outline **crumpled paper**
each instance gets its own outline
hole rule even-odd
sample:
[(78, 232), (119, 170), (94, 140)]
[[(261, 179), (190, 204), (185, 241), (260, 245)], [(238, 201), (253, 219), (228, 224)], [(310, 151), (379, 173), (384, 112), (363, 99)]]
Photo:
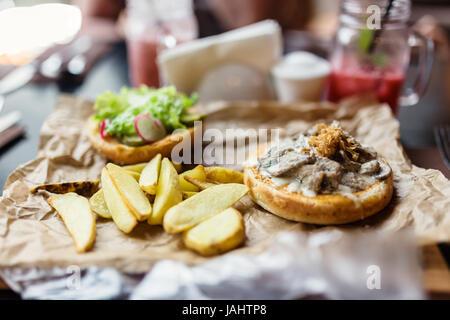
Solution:
[[(405, 155), (398, 140), (398, 123), (387, 106), (375, 105), (360, 99), (343, 103), (339, 108), (329, 103), (289, 104), (282, 105), (274, 102), (214, 103), (198, 107), (209, 114), (204, 127), (222, 130), (233, 128), (282, 128), (286, 135), (301, 131), (315, 123), (323, 121), (339, 120), (343, 127), (366, 144), (374, 146), (391, 164), (394, 174), (395, 193), (392, 202), (381, 212), (363, 221), (343, 226), (322, 227), (287, 221), (271, 214), (254, 204), (247, 195), (235, 207), (242, 212), (245, 221), (247, 238), (244, 245), (220, 257), (205, 258), (185, 248), (179, 235), (169, 235), (159, 226), (151, 226), (142, 222), (131, 234), (126, 235), (119, 231), (112, 221), (98, 218), (97, 223), (97, 239), (92, 250), (83, 254), (76, 254), (72, 240), (61, 220), (46, 202), (47, 192), (35, 195), (29, 194), (29, 188), (37, 184), (85, 179), (98, 179), (106, 160), (91, 147), (84, 130), (85, 121), (92, 112), (92, 103), (69, 96), (61, 96), (55, 109), (42, 128), (40, 145), (37, 158), (19, 167), (8, 177), (0, 203), (0, 270), (12, 269), (17, 270), (64, 268), (75, 265), (83, 269), (94, 265), (100, 269), (109, 268), (128, 274), (145, 274), (164, 259), (190, 266), (198, 265), (233, 254), (249, 257), (261, 254), (272, 244), (280, 231), (300, 232), (305, 235), (326, 232), (337, 229), (346, 234), (356, 230), (388, 232), (411, 229), (419, 243), (449, 242), (450, 236), (450, 217), (447, 212), (450, 205), (450, 183), (439, 171), (422, 169), (412, 165)], [(15, 278), (2, 272), (2, 277), (10, 284)], [(367, 248), (368, 254), (375, 250), (374, 245)], [(344, 255), (348, 257), (352, 254), (345, 251)], [(224, 143), (219, 140), (213, 143)]]
[(330, 230), (308, 236), (302, 233), (286, 232), (280, 233), (266, 251), (254, 256), (235, 254), (225, 255), (196, 266), (190, 266), (183, 263), (166, 260), (158, 261), (148, 274), (126, 274), (111, 268), (100, 268), (93, 266), (85, 268), (76, 282), (71, 270), (56, 267), (47, 270), (8, 268), (0, 270), (0, 276), (8, 280), (10, 287), (22, 294), (24, 299), (231, 299), (293, 299), (307, 296), (336, 299), (421, 299), (425, 297), (422, 288), (422, 274), (419, 262), (419, 252), (411, 232), (388, 233), (369, 231), (348, 234), (338, 230)]

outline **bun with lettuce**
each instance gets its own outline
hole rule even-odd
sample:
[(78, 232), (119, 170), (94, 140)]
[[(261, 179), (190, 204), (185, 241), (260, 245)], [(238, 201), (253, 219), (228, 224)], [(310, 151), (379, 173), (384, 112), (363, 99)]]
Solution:
[(148, 161), (160, 152), (162, 156), (169, 157), (173, 147), (188, 137), (193, 142), (194, 122), (202, 119), (203, 115), (195, 111), (193, 105), (198, 101), (195, 94), (189, 97), (179, 92), (172, 86), (155, 89), (144, 86), (135, 89), (123, 87), (118, 94), (108, 91), (97, 97), (94, 107), (95, 115), (90, 118), (87, 126), (89, 139), (94, 147), (107, 158), (118, 164), (131, 164)]

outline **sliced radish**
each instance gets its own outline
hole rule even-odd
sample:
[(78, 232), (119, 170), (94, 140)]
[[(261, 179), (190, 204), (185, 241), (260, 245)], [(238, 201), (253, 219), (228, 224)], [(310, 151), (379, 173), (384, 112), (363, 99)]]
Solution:
[(159, 119), (157, 119), (148, 114), (140, 114), (135, 118), (134, 125), (135, 129), (137, 133), (144, 141), (148, 143), (152, 143), (161, 139), (165, 137), (167, 133), (164, 126)]
[(156, 125), (160, 130), (163, 126), (160, 120), (155, 118), (153, 118), (154, 121)]
[(104, 138), (108, 137), (108, 133), (106, 132), (106, 128), (109, 123), (110, 123), (110, 119), (108, 118), (109, 119), (105, 119), (101, 122), (100, 127), (100, 134), (103, 139), (106, 139)]

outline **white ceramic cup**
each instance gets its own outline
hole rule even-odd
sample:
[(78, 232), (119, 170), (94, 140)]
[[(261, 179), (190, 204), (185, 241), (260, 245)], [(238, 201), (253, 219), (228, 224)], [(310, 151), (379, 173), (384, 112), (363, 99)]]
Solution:
[(313, 54), (299, 51), (291, 53), (285, 56), (282, 61), (272, 68), (272, 74), (274, 81), (274, 85), (277, 95), (279, 101), (283, 102), (306, 101), (320, 101), (322, 97), (325, 86), (330, 73), (330, 66), (328, 61)]

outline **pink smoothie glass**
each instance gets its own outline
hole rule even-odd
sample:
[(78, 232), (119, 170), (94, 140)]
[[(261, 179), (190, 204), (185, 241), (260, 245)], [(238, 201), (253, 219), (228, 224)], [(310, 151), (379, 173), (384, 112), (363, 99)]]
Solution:
[(157, 56), (162, 50), (170, 49), (183, 42), (191, 41), (196, 38), (198, 33), (196, 20), (192, 8), (192, 0), (128, 0), (127, 5), (127, 21), (126, 25), (127, 45), (127, 50), (129, 66), (129, 73), (131, 82), (134, 87), (138, 87), (143, 84), (152, 87), (160, 87), (160, 78), (156, 62)]

